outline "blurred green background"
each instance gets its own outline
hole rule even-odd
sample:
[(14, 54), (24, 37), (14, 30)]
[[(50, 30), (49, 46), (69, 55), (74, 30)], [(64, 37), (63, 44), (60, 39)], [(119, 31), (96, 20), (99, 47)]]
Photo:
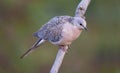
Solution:
[[(18, 58), (27, 50), (27, 49), (33, 45), (33, 43), (38, 39), (33, 37), (33, 33), (35, 32), (45, 23), (51, 18), (55, 16), (66, 15), (74, 16), (74, 14), (76, 7), (80, 1), (81, 0), (0, 0), (0, 73), (49, 73), (49, 71), (53, 63), (58, 49), (57, 47), (50, 44), (51, 43), (46, 43), (41, 46), (28, 56), (23, 59)], [(120, 0), (92, 0), (88, 9), (86, 13), (86, 18), (89, 31), (87, 32), (84, 31), (78, 39), (72, 44), (71, 49), (69, 49), (68, 53), (65, 57), (59, 73), (120, 73)]]

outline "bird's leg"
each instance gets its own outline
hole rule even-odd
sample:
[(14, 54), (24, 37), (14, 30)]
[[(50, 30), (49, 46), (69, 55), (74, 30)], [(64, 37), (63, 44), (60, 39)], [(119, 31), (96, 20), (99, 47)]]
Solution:
[(59, 45), (59, 49), (61, 49), (65, 52), (67, 53), (67, 48), (70, 46), (63, 45)]
[(68, 45), (69, 50), (71, 47), (71, 45)]

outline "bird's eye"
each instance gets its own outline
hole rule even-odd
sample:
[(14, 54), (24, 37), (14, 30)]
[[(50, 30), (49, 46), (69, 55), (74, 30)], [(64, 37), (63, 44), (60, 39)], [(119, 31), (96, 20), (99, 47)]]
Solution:
[(82, 26), (81, 22), (80, 25)]

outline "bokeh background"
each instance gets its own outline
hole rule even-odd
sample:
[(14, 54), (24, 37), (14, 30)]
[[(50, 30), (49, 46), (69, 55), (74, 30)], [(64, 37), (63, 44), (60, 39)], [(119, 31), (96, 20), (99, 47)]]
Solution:
[[(28, 56), (23, 59), (20, 59), (20, 57), (27, 49), (33, 45), (33, 43), (38, 39), (33, 37), (33, 33), (35, 32), (45, 23), (51, 18), (55, 16), (66, 15), (74, 16), (74, 14), (76, 7), (80, 1), (81, 0), (0, 0), (0, 73), (49, 73), (49, 71), (53, 63), (58, 50), (59, 49), (55, 46), (51, 45), (50, 43), (46, 43), (41, 46)], [(69, 49), (68, 53), (65, 57), (59, 73), (120, 73), (120, 0), (92, 0), (92, 1), (86, 13), (86, 19), (88, 26), (89, 31), (87, 32), (84, 31), (78, 39), (72, 44), (71, 49)]]

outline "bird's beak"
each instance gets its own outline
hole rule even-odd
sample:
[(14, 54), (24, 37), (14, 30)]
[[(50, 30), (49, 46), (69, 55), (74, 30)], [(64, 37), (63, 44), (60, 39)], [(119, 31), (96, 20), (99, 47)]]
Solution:
[(84, 27), (84, 30), (87, 31), (88, 31), (87, 27)]

